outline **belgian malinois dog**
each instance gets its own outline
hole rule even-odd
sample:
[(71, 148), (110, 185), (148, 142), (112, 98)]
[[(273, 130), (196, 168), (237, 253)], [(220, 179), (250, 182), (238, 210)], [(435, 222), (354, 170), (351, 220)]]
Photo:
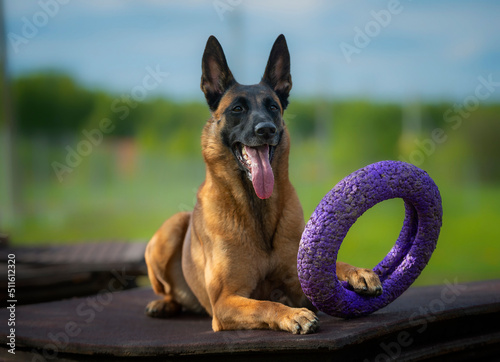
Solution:
[[(162, 299), (149, 302), (145, 312), (151, 317), (170, 317), (182, 311), (207, 312), (212, 318), (213, 331), (244, 329), (270, 329), (287, 331), (297, 334), (312, 333), (318, 329), (319, 322), (310, 303), (302, 292), (297, 273), (297, 255), (300, 239), (305, 226), (303, 211), (296, 193), (289, 180), (289, 157), (290, 139), (283, 117), (292, 85), (290, 70), (290, 57), (285, 37), (281, 34), (274, 43), (262, 80), (256, 85), (241, 85), (236, 81), (228, 67), (222, 47), (214, 35), (208, 39), (202, 60), (201, 87), (211, 112), (211, 117), (204, 127), (201, 138), (202, 152), (206, 166), (206, 178), (197, 193), (197, 202), (192, 212), (177, 213), (165, 222), (149, 242), (145, 255), (150, 279), (154, 290)], [(339, 279), (348, 281), (357, 292), (377, 296), (382, 291), (379, 279), (372, 270), (357, 268), (338, 261), (337, 274)]]

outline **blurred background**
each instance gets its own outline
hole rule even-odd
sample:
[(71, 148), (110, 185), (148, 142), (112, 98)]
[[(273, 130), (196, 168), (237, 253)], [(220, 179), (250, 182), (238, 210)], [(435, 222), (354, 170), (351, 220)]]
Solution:
[[(7, 234), (12, 245), (41, 245), (105, 240), (146, 241), (170, 214), (193, 209), (197, 188), (203, 180), (205, 170), (200, 151), (200, 131), (210, 115), (199, 87), (202, 55), (207, 38), (212, 34), (220, 40), (233, 73), (241, 84), (255, 84), (261, 79), (273, 41), (281, 33), (285, 34), (291, 55), (293, 87), (285, 117), (292, 136), (291, 177), (302, 202), (306, 221), (323, 196), (342, 178), (367, 164), (388, 159), (410, 162), (427, 171), (441, 189), (444, 210), (443, 225), (436, 252), (416, 284), (441, 284), (447, 280), (462, 282), (500, 277), (500, 21), (500, 3), (493, 1), (325, 1), (251, 1), (243, 0), (185, 1), (51, 0), (29, 1), (6, 0), (2, 1), (2, 93), (0, 128), (0, 233)], [(356, 222), (342, 246), (340, 260), (371, 268), (387, 253), (399, 234), (404, 216), (403, 200), (396, 199), (376, 205)]]

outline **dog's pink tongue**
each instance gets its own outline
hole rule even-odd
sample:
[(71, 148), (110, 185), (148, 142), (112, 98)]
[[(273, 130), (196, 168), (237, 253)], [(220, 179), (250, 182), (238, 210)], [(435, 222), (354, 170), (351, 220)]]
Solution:
[(274, 175), (269, 160), (269, 145), (265, 145), (253, 148), (244, 145), (245, 150), (251, 161), (251, 170), (253, 187), (258, 197), (262, 199), (266, 199), (270, 197), (273, 191), (274, 183)]

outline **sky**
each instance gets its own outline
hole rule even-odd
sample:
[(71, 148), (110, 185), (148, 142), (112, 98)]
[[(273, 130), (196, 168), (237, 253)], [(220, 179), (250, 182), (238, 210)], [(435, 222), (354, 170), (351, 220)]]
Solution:
[[(259, 83), (274, 41), (281, 32), (286, 36), (290, 52), (293, 84), (292, 97), (311, 98), (321, 96), (333, 98), (360, 97), (383, 101), (444, 100), (462, 102), (474, 93), (481, 78), (500, 83), (500, 1), (431, 0), (337, 1), (234, 0), (184, 1), (136, 0), (45, 0), (32, 1), (4, 0), (7, 42), (8, 71), (12, 77), (40, 71), (56, 71), (70, 74), (86, 87), (103, 89), (118, 94), (127, 94), (143, 84), (145, 77), (154, 69), (164, 75), (155, 87), (148, 90), (148, 96), (164, 95), (180, 100), (204, 100), (199, 87), (201, 74), (201, 59), (206, 41), (210, 35), (215, 35), (223, 46), (230, 67), (236, 79), (243, 84)], [(495, 86), (484, 102), (500, 100), (500, 90)]]

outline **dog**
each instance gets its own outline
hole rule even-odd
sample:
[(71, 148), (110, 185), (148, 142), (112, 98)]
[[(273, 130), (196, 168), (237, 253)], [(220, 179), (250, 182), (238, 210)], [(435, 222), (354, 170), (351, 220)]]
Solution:
[[(270, 329), (302, 334), (315, 332), (320, 324), (313, 307), (302, 291), (297, 272), (297, 255), (299, 244), (305, 225), (303, 211), (296, 192), (289, 180), (289, 160), (290, 138), (283, 118), (292, 84), (290, 72), (290, 57), (285, 37), (281, 34), (274, 43), (261, 82), (254, 85), (242, 85), (235, 80), (229, 68), (221, 45), (213, 35), (208, 39), (202, 60), (201, 87), (212, 115), (204, 126), (201, 137), (202, 153), (206, 167), (206, 177), (197, 193), (197, 201), (192, 212), (179, 212), (165, 222), (148, 243), (145, 254), (149, 277), (155, 293), (163, 297), (148, 303), (145, 313), (152, 317), (170, 317), (184, 311), (210, 314), (214, 331), (249, 329)], [(347, 281), (357, 293), (377, 296), (382, 292), (380, 280), (372, 270), (354, 267), (342, 262), (337, 262), (338, 279)]]

